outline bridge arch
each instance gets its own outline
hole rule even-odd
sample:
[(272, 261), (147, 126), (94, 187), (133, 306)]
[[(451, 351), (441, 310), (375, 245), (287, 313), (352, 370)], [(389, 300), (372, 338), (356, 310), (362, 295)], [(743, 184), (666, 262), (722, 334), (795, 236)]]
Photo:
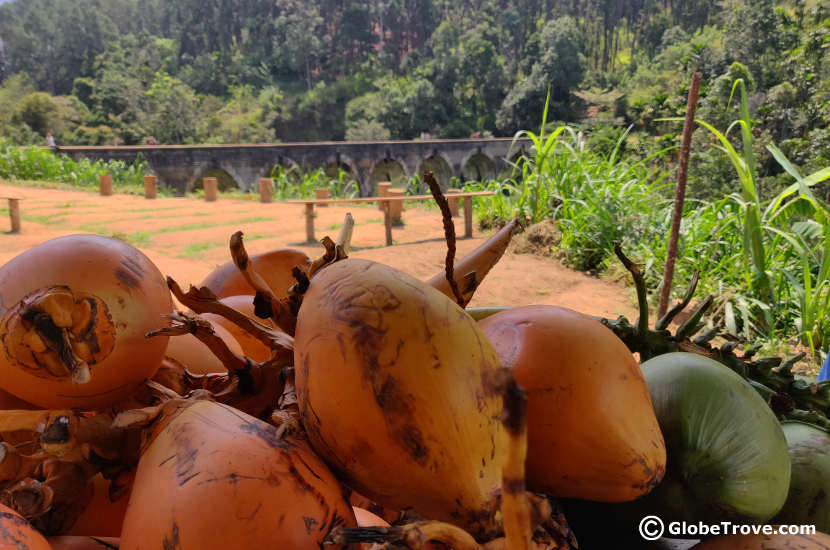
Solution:
[[(236, 190), (249, 191), (254, 187), (252, 180), (254, 175), (246, 172), (251, 172), (251, 169), (246, 170), (241, 166), (237, 166), (236, 162), (230, 161), (218, 163), (218, 168), (231, 176), (236, 186)], [(226, 191), (232, 189), (222, 189), (220, 184), (220, 191)], [(258, 168), (254, 172), (259, 173)]]
[(357, 177), (358, 171), (356, 163), (351, 159), (341, 155), (336, 155), (328, 158), (323, 166), (321, 167), (328, 177), (336, 178), (340, 170), (349, 174), (356, 179)]
[(279, 187), (282, 179), (287, 180), (290, 184), (299, 186), (302, 182), (303, 176), (303, 170), (301, 166), (292, 159), (284, 157), (278, 157), (276, 163), (266, 168), (264, 173), (259, 176), (270, 178), (275, 181), (275, 193), (279, 194)]
[(302, 168), (299, 163), (291, 158), (280, 156), (270, 166), (266, 166), (264, 172), (261, 177), (274, 177), (281, 170), (283, 173), (302, 174)]
[(198, 189), (203, 189), (203, 179), (209, 177), (216, 177), (219, 191), (224, 192), (240, 189), (239, 183), (230, 172), (216, 165), (209, 165), (201, 168), (196, 174), (189, 186), (186, 192), (192, 192)]
[[(426, 171), (432, 171), (436, 180), (443, 191), (449, 188), (453, 182), (454, 174), (451, 163), (439, 152), (433, 151), (431, 155), (422, 160), (418, 172), (421, 176)], [(428, 191), (426, 184), (422, 182), (420, 191), (424, 192)]]
[(523, 150), (519, 150), (510, 152), (510, 156), (501, 157), (499, 165), (496, 169), (497, 171), (497, 177), (500, 179), (513, 178), (520, 177), (522, 168), (521, 157), (527, 153)]
[(480, 147), (479, 150), (466, 156), (462, 161), (461, 178), (463, 183), (470, 181), (476, 181), (485, 182), (497, 176), (495, 162), (488, 156), (481, 152)]
[(350, 157), (345, 155), (339, 154), (328, 156), (324, 162), (322, 168), (325, 177), (329, 180), (338, 180), (343, 172), (342, 180), (344, 187), (354, 184), (359, 196), (361, 188), (361, 177), (358, 164)]
[(370, 175), (371, 194), (374, 195), (377, 191), (377, 183), (384, 181), (388, 181), (392, 183), (392, 187), (397, 188), (406, 188), (409, 182), (409, 176), (406, 170), (405, 163), (401, 160), (391, 157), (387, 157), (374, 163), (371, 168)]

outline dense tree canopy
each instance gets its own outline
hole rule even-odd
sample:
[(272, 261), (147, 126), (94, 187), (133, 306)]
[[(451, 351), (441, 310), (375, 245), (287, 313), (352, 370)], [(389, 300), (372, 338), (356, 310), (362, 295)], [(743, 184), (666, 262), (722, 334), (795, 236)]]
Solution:
[(629, 125), (656, 136), (678, 130), (658, 118), (682, 114), (689, 77), (697, 69), (705, 75), (700, 114), (723, 128), (736, 115), (728, 99), (736, 75), (752, 82), (751, 105), (762, 139), (780, 141), (789, 154), (806, 161), (830, 158), (830, 0), (729, 0), (326, 0), (12, 0), (0, 4), (0, 134), (22, 143), (38, 141), (50, 130), (61, 143), (142, 143), (152, 137), (163, 143), (416, 138), (424, 132), (436, 137), (509, 136), (521, 129), (537, 129), (549, 94), (548, 119), (592, 126)]

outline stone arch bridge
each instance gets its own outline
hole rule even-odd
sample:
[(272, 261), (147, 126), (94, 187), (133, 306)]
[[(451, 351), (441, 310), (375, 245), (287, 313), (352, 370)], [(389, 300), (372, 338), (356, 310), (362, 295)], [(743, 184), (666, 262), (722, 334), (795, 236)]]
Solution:
[(364, 142), (318, 142), (236, 145), (164, 145), (108, 147), (104, 146), (61, 146), (60, 151), (75, 159), (83, 158), (134, 162), (139, 155), (147, 162), (152, 173), (158, 177), (160, 185), (173, 189), (182, 194), (193, 190), (206, 172), (221, 170), (228, 174), (242, 191), (255, 189), (260, 177), (268, 177), (277, 166), (287, 168), (296, 167), (302, 170), (341, 169), (352, 174), (358, 184), (361, 196), (373, 196), (377, 182), (390, 180), (407, 181), (427, 169), (435, 173), (437, 181), (446, 189), (452, 181), (485, 180), (496, 177), (510, 167), (509, 161), (530, 150), (530, 140), (513, 140), (509, 138)]

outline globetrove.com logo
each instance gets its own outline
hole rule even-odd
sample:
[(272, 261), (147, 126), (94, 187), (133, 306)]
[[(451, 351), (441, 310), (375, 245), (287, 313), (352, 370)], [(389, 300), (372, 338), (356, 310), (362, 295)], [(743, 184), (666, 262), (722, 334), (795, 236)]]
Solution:
[(816, 535), (816, 529), (814, 525), (757, 525), (737, 524), (726, 521), (713, 524), (674, 521), (668, 524), (668, 530), (662, 520), (657, 516), (645, 516), (639, 523), (639, 533), (642, 538), (649, 541), (654, 541), (665, 535), (683, 538), (696, 538), (708, 536), (731, 535), (749, 535), (753, 534), (774, 535)]

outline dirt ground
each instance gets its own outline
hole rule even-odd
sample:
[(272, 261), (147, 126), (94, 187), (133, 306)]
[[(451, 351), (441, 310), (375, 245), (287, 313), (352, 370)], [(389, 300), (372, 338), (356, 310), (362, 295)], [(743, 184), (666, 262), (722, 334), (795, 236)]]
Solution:
[[(235, 230), (243, 230), (247, 250), (252, 254), (283, 247), (297, 248), (314, 257), (322, 253), (321, 245), (305, 243), (304, 206), (299, 204), (275, 203), (269, 204), (223, 197), (212, 203), (191, 197), (147, 199), (138, 196), (118, 195), (103, 197), (91, 192), (32, 188), (0, 184), (0, 196), (21, 196), (22, 232), (12, 235), (5, 201), (0, 201), (0, 265), (27, 249), (49, 239), (64, 235), (86, 232), (123, 238), (140, 249), (162, 270), (183, 285), (200, 283), (213, 268), (229, 260), (228, 239)], [(527, 254), (508, 253), (486, 278), (473, 300), (472, 306), (544, 304), (560, 305), (591, 314), (612, 317), (624, 314), (633, 319), (636, 313), (632, 292), (621, 285), (596, 279), (568, 269), (555, 260)], [(386, 263), (424, 280), (442, 270), (446, 251), (440, 215), (436, 209), (410, 208), (403, 213), (404, 227), (393, 229), (394, 246), (386, 247), (382, 214), (375, 204), (360, 204), (316, 208), (315, 230), (318, 239), (327, 234), (336, 239), (346, 212), (351, 212), (355, 220), (351, 255)], [(488, 235), (475, 230), (473, 238), (457, 240), (457, 257), (461, 257), (481, 244)], [(456, 231), (463, 236), (463, 218), (456, 218)]]

